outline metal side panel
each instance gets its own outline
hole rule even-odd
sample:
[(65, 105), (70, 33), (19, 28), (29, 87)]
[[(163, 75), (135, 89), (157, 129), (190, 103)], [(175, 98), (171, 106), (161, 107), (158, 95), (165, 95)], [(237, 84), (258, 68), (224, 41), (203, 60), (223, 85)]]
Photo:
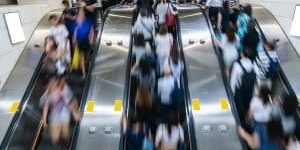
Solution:
[(255, 5), (254, 7), (253, 5), (253, 13), (259, 24), (264, 34), (268, 40), (276, 39), (280, 39), (279, 45), (280, 47), (284, 47), (283, 51), (279, 51), (279, 55), (281, 59), (281, 66), (285, 75), (291, 86), (297, 96), (300, 96), (300, 69), (298, 69), (300, 65), (300, 61), (299, 56), (291, 43), (274, 16), (265, 8), (264, 7)]
[[(120, 132), (120, 122), (122, 111), (114, 111), (114, 106), (115, 100), (123, 100), (124, 92), (124, 86), (126, 74), (127, 62), (129, 48), (132, 17), (132, 8), (117, 7), (110, 10), (105, 22), (102, 34), (100, 49), (99, 53), (96, 59), (95, 65), (92, 72), (92, 77), (90, 90), (88, 94), (88, 100), (92, 100), (95, 101), (95, 106), (93, 112), (85, 112), (81, 122), (77, 145), (77, 150), (86, 150), (84, 149), (93, 150), (103, 149), (110, 150), (115, 150), (119, 148)], [(122, 43), (122, 45), (118, 45), (118, 43)], [(95, 128), (94, 132), (90, 132)]]
[(9, 111), (14, 103), (20, 103), (21, 100), (31, 79), (36, 68), (43, 53), (43, 48), (44, 40), (48, 33), (50, 26), (49, 21), (48, 23), (48, 18), (51, 14), (55, 14), (59, 15), (61, 12), (61, 10), (54, 10), (45, 15), (41, 20), (37, 26), (19, 58), (16, 64), (7, 80), (2, 89), (0, 93), (0, 119), (1, 117), (0, 126), (0, 141), (2, 141), (14, 115), (15, 114)]
[[(204, 15), (198, 7), (191, 5), (178, 5), (179, 15), (179, 19), (181, 28), (182, 40), (188, 75), (188, 83), (190, 92), (190, 96), (192, 100), (200, 99), (200, 110), (193, 110), (194, 123), (197, 146), (198, 150), (218, 150), (222, 149), (227, 150), (238, 150), (242, 149), (239, 139), (236, 133), (236, 125), (234, 117), (230, 109), (226, 110), (221, 109), (220, 100), (224, 98), (227, 99), (227, 95), (225, 90), (219, 65), (218, 60), (213, 48), (210, 32)], [(195, 42), (194, 44), (190, 44), (191, 40)], [(200, 40), (206, 42), (201, 44)]]

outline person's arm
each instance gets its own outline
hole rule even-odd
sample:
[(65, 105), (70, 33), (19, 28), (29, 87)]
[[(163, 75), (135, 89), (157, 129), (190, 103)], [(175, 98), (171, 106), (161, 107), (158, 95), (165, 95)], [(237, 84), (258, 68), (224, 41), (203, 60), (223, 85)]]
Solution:
[(127, 119), (125, 115), (123, 114), (122, 113), (121, 122), (122, 126), (123, 134), (125, 134), (127, 130)]
[(184, 143), (184, 133), (183, 129), (181, 125), (179, 125), (179, 131), (180, 135), (179, 139), (180, 137), (180, 142), (183, 143)]
[(159, 125), (159, 127), (158, 127), (155, 139), (155, 146), (158, 150), (160, 147), (160, 146), (162, 138), (162, 133), (163, 135), (162, 131), (163, 125)]
[(80, 120), (81, 116), (81, 114), (79, 113), (81, 113), (77, 103), (77, 101), (75, 97), (70, 101), (69, 106), (70, 111), (71, 109), (71, 113), (75, 121), (78, 122)]
[(92, 26), (89, 34), (89, 41), (91, 45), (93, 44), (95, 36), (94, 37), (95, 33), (94, 30), (94, 26)]
[(222, 18), (223, 20), (222, 15), (219, 11), (218, 15), (217, 24), (219, 32), (221, 32)]
[(45, 129), (47, 126), (47, 119), (49, 108), (48, 104), (48, 100), (45, 101), (47, 102), (45, 102), (42, 116), (42, 125)]
[(236, 61), (233, 65), (232, 72), (231, 73), (230, 86), (233, 93), (234, 95), (235, 93), (236, 87), (238, 83), (238, 71), (237, 73), (238, 69), (239, 66), (237, 65), (239, 65)]
[(253, 149), (257, 149), (259, 146), (260, 145), (259, 140), (258, 134), (254, 132), (252, 135), (248, 133), (240, 126), (238, 126), (238, 132), (241, 138), (245, 140), (250, 148)]
[(97, 3), (95, 3), (91, 5), (86, 5), (85, 9), (90, 12), (94, 12), (95, 11), (97, 7)]

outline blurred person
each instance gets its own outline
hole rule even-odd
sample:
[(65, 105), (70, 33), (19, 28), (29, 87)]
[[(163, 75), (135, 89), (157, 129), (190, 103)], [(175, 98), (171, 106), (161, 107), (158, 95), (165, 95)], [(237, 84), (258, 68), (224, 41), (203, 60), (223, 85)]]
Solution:
[[(62, 3), (64, 5), (65, 9), (64, 9), (61, 17), (62, 21), (65, 25), (69, 33), (68, 38), (71, 42), (72, 40), (76, 24), (77, 10), (75, 8), (71, 8), (70, 4), (68, 0), (63, 0)], [(73, 52), (74, 48), (72, 47), (72, 43), (70, 46), (71, 46), (71, 57), (73, 56)]]
[(260, 36), (256, 29), (256, 25), (255, 21), (249, 21), (248, 25), (248, 29), (246, 34), (245, 34), (243, 39), (242, 42), (242, 46), (245, 47), (249, 48), (250, 52), (249, 58), (253, 61), (254, 61), (258, 54), (258, 47), (260, 40)]
[(95, 25), (97, 19), (97, 15), (96, 11), (97, 7), (98, 7), (102, 7), (101, 4), (102, 4), (101, 1), (103, 0), (98, 1), (101, 3), (99, 3), (100, 5), (98, 6), (98, 4), (97, 0), (80, 0), (80, 10), (78, 11), (84, 11), (85, 16), (87, 19), (91, 19), (92, 21), (92, 25)]
[(184, 142), (184, 134), (182, 126), (179, 124), (176, 115), (176, 113), (172, 112), (174, 113), (169, 113), (168, 118), (165, 123), (160, 124), (157, 129), (156, 134), (155, 143), (155, 147), (160, 150), (177, 150), (179, 144), (183, 144)]
[(221, 28), (222, 33), (226, 33), (227, 30), (231, 24), (230, 19), (230, 13), (231, 15), (230, 8), (230, 4), (228, 3), (230, 3), (228, 0), (224, 2), (223, 5), (223, 9), (221, 15), (222, 15)]
[(142, 59), (134, 65), (131, 71), (131, 74), (132, 76), (136, 76), (138, 79), (140, 88), (141, 87), (146, 87), (148, 91), (149, 91), (151, 96), (153, 97), (154, 91), (154, 87), (156, 79), (156, 77), (155, 70), (152, 68), (150, 63), (145, 59), (147, 57), (142, 57)]
[(148, 42), (147, 44), (144, 39), (144, 35), (141, 33), (137, 33), (139, 34), (134, 34), (134, 38), (133, 45), (132, 50), (133, 48), (133, 54), (135, 55), (136, 61), (136, 62), (140, 62), (138, 61), (145, 55), (151, 53), (151, 48)]
[[(163, 112), (160, 114), (166, 115), (167, 113), (165, 112), (169, 112), (171, 110), (172, 102), (171, 95), (175, 87), (175, 80), (171, 73), (170, 67), (168, 66), (167, 65), (164, 69), (164, 76), (158, 79), (157, 87), (158, 93), (157, 93), (160, 99), (161, 111)], [(165, 118), (165, 116), (161, 117), (164, 118)]]
[(236, 22), (237, 28), (237, 33), (241, 40), (243, 39), (248, 30), (248, 24), (250, 20), (253, 20), (254, 16), (253, 18), (252, 10), (252, 6), (248, 4), (249, 5), (247, 5), (243, 8), (242, 12), (240, 12), (237, 18), (237, 24)]
[(287, 138), (290, 138), (295, 135), (296, 123), (296, 119), (298, 115), (298, 109), (299, 103), (296, 96), (290, 95), (285, 95), (283, 101), (281, 105), (281, 124), (282, 122), (284, 136)]
[(260, 135), (256, 132), (252, 133), (248, 133), (246, 130), (239, 126), (238, 128), (238, 132), (241, 138), (245, 140), (249, 147), (254, 150), (279, 150), (286, 149), (286, 145), (284, 143), (282, 127), (280, 120), (272, 119), (264, 126), (261, 128), (260, 133), (261, 131), (263, 136), (258, 136)]
[(85, 64), (86, 58), (88, 55), (91, 49), (91, 46), (93, 42), (94, 36), (94, 27), (92, 18), (86, 17), (85, 16), (84, 10), (83, 12), (81, 7), (81, 11), (79, 11), (76, 28), (75, 27), (75, 32), (73, 40), (73, 44), (78, 46), (80, 53), (80, 63), (82, 74), (82, 78), (83, 80), (86, 76), (86, 68)]
[[(181, 57), (178, 49), (176, 48), (175, 48), (171, 50), (171, 54), (170, 54), (171, 56), (169, 60), (169, 64), (171, 69), (172, 74), (175, 79), (177, 85), (180, 89), (180, 78), (182, 74), (184, 67), (183, 60), (182, 62)], [(177, 47), (176, 45), (175, 47)]]
[(56, 65), (58, 57), (57, 54), (57, 45), (53, 37), (51, 36), (46, 36), (44, 44), (45, 44), (44, 48), (46, 56), (45, 57), (43, 61), (42, 68), (46, 76), (50, 76), (55, 75), (57, 70)]
[(169, 10), (173, 15), (174, 15), (178, 14), (177, 13), (173, 8), (169, 2), (166, 1), (168, 0), (161, 0), (160, 3), (159, 2), (156, 8), (156, 14), (158, 17), (158, 25), (160, 26), (166, 24), (166, 17)]
[(159, 30), (159, 32), (156, 37), (155, 41), (156, 47), (156, 54), (157, 54), (160, 71), (161, 74), (163, 71), (163, 70), (168, 63), (168, 60), (170, 56), (170, 52), (172, 48), (173, 44), (173, 38), (172, 34), (168, 33), (168, 30), (166, 26), (164, 25), (162, 25)]
[(249, 107), (251, 100), (253, 96), (255, 83), (256, 83), (256, 77), (257, 67), (249, 58), (248, 51), (250, 50), (245, 49), (241, 54), (241, 59), (234, 63), (233, 66), (231, 74), (230, 83), (231, 89), (233, 93), (240, 120), (243, 127), (247, 127), (246, 120), (246, 115), (249, 109)]
[(127, 118), (126, 118), (123, 113), (122, 120), (122, 128), (124, 135), (125, 133), (126, 139), (126, 149), (129, 150), (141, 150), (143, 146), (143, 141), (145, 137), (144, 131), (143, 129), (143, 125), (140, 121), (136, 114), (136, 112), (132, 113), (134, 114), (129, 115), (130, 117), (128, 122)]
[(153, 14), (148, 12), (147, 9), (143, 8), (140, 11), (139, 15), (134, 25), (133, 29), (133, 33), (135, 33), (139, 34), (139, 33), (143, 34), (144, 38), (144, 40), (150, 43), (151, 46), (153, 43), (153, 34), (155, 30), (155, 20)]
[(56, 146), (60, 139), (61, 139), (65, 142), (69, 141), (70, 120), (70, 116), (72, 115), (75, 121), (79, 121), (80, 117), (80, 112), (78, 108), (76, 100), (74, 100), (74, 96), (73, 93), (66, 83), (64, 78), (62, 77), (61, 77), (57, 79), (51, 79), (49, 83), (49, 87), (43, 95), (41, 99), (41, 103), (43, 103), (44, 109), (43, 108), (42, 121), (43, 127), (47, 127), (47, 117), (49, 112), (50, 135), (53, 146)]
[(217, 42), (221, 49), (222, 49), (224, 62), (226, 67), (225, 70), (227, 77), (230, 77), (230, 71), (234, 62), (239, 59), (239, 53), (240, 41), (239, 37), (235, 34), (235, 29), (231, 24), (227, 29), (226, 33), (221, 36), (221, 41)]
[(152, 98), (147, 88), (142, 86), (139, 86), (137, 90), (137, 91), (135, 99), (135, 107), (137, 112), (139, 112), (139, 114), (138, 115), (142, 117), (144, 121), (146, 121), (150, 118), (149, 117), (152, 107)]
[(204, 8), (208, 8), (209, 13), (209, 17), (213, 22), (214, 20), (217, 27), (218, 31), (221, 31), (221, 27), (222, 15), (223, 4), (223, 0), (207, 0)]

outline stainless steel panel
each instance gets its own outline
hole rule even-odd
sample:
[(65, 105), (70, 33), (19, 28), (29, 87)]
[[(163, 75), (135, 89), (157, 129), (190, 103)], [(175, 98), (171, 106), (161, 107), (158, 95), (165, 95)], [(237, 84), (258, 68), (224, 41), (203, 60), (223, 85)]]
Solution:
[(253, 11), (254, 15), (263, 31), (264, 34), (268, 40), (276, 39), (280, 39), (279, 45), (284, 45), (285, 54), (282, 59), (281, 64), (282, 69), (294, 91), (297, 96), (300, 96), (300, 69), (298, 69), (300, 65), (300, 61), (299, 56), (291, 43), (279, 24), (274, 16), (265, 8), (264, 7), (255, 5), (254, 7), (253, 5)]
[[(115, 150), (119, 148), (120, 132), (120, 125), (121, 111), (118, 112), (114, 111), (114, 100), (123, 100), (124, 92), (124, 86), (126, 73), (129, 45), (132, 17), (132, 8), (120, 6), (112, 9), (105, 20), (100, 44), (100, 50), (96, 59), (95, 66), (92, 72), (92, 78), (90, 90), (88, 94), (88, 100), (94, 100), (96, 104), (94, 112), (85, 112), (81, 122), (79, 135), (77, 145), (77, 149), (81, 150), (85, 149), (92, 150), (104, 149), (109, 150)], [(116, 44), (122, 40), (122, 45)], [(110, 45), (107, 43), (113, 43)]]
[(1, 118), (5, 118), (5, 121), (0, 121), (0, 141), (2, 142), (3, 138), (14, 115), (13, 113), (9, 113), (10, 108), (14, 102), (20, 102), (27, 87), (36, 68), (43, 53), (43, 48), (44, 40), (48, 33), (50, 26), (49, 21), (48, 23), (48, 18), (51, 14), (55, 14), (59, 15), (62, 10), (56, 10), (50, 12), (43, 17), (37, 26), (27, 44), (15, 66), (3, 87), (0, 93), (0, 114)]
[[(217, 57), (214, 51), (211, 39), (211, 35), (204, 15), (198, 7), (191, 5), (180, 5), (178, 6), (182, 38), (183, 46), (188, 73), (188, 81), (191, 99), (196, 98), (200, 100), (200, 110), (198, 111), (193, 110), (193, 114), (195, 126), (195, 132), (197, 144), (197, 148), (203, 150), (217, 150), (221, 149), (236, 150), (242, 149), (239, 139), (236, 133), (236, 127), (235, 120), (231, 111), (229, 110), (222, 110), (220, 104), (221, 98), (227, 98), (227, 95), (224, 86)], [(195, 41), (195, 44), (189, 44), (189, 41)], [(205, 41), (205, 43), (201, 45), (200, 40)], [(227, 132), (222, 130), (227, 128)]]

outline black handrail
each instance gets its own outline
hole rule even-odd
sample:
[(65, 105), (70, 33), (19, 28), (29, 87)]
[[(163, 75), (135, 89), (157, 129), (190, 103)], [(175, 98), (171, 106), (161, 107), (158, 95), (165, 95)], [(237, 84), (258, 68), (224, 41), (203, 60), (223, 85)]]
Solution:
[[(204, 15), (208, 26), (209, 26), (209, 30), (211, 34), (211, 37), (213, 45), (214, 50), (219, 60), (219, 63), (221, 71), (223, 81), (224, 85), (228, 98), (229, 102), (231, 106), (231, 109), (237, 124), (241, 124), (241, 123), (240, 119), (238, 115), (238, 111), (234, 100), (234, 95), (230, 87), (230, 84), (225, 72), (223, 68), (225, 68), (225, 64), (221, 54), (221, 51), (219, 47), (215, 45), (215, 41), (214, 40), (215, 34), (213, 28), (213, 27), (207, 14), (201, 7), (202, 6), (198, 5)], [(247, 145), (245, 141), (240, 140), (240, 142), (242, 146), (243, 149), (247, 149)]]
[[(15, 114), (5, 135), (0, 146), (0, 149), (7, 149), (14, 133), (16, 130), (20, 121), (21, 117), (25, 110), (27, 105), (26, 105), (29, 99), (30, 95), (32, 95), (33, 90), (36, 83), (37, 79), (41, 73), (42, 63), (46, 55), (43, 53), (34, 72), (28, 85), (24, 93), (20, 102), (19, 108), (22, 108), (18, 110)], [(37, 26), (35, 27), (34, 31), (31, 35), (24, 49), (28, 49), (28, 45), (30, 42), (33, 35), (36, 31), (41, 22), (49, 15), (47, 13), (39, 22)], [(24, 53), (24, 50), (23, 53), (21, 55)]]
[[(90, 90), (90, 86), (92, 77), (92, 71), (95, 65), (95, 61), (97, 57), (101, 52), (101, 50), (99, 50), (100, 46), (101, 38), (102, 38), (102, 34), (104, 27), (106, 19), (110, 11), (113, 7), (117, 7), (118, 5), (110, 7), (106, 10), (103, 17), (102, 18), (102, 22), (100, 32), (99, 30), (95, 41), (95, 42), (93, 46), (94, 52), (93, 57), (91, 63), (90, 67), (89, 65), (89, 70), (87, 76), (86, 82), (84, 88), (82, 97), (79, 105), (79, 109), (83, 112), (80, 113), (83, 114), (84, 108), (84, 107), (86, 104), (86, 102), (89, 90)], [(80, 131), (80, 127), (81, 121), (80, 122), (76, 122), (74, 127), (72, 137), (69, 144), (71, 149), (75, 150), (78, 140), (78, 135)]]
[[(132, 57), (133, 39), (133, 33), (131, 32), (130, 38), (130, 42), (127, 62), (125, 82), (124, 87), (125, 87), (124, 92), (124, 97), (123, 101), (124, 101), (123, 111), (123, 115), (127, 115), (126, 116), (127, 119), (129, 116), (130, 101), (131, 85), (131, 71), (132, 63), (133, 55)], [(124, 133), (123, 135), (123, 129), (121, 129), (121, 133), (120, 134), (121, 136), (119, 144), (119, 150), (125, 150), (126, 148), (126, 137)], [(136, 18), (138, 15), (134, 13), (139, 13), (135, 11), (133, 13), (133, 16), (131, 24), (133, 26), (137, 18)], [(122, 128), (122, 125), (121, 126)]]
[(188, 125), (189, 143), (190, 147), (188, 147), (192, 150), (196, 150), (197, 148), (196, 136), (195, 135), (194, 121), (191, 108), (191, 101), (188, 85), (188, 81), (187, 76), (188, 78), (187, 71), (187, 67), (183, 50), (182, 38), (181, 34), (181, 30), (180, 25), (179, 18), (177, 15), (176, 18), (175, 30), (177, 33), (177, 38), (176, 36), (178, 43), (177, 41), (180, 51), (180, 55), (183, 62), (184, 66), (183, 72), (181, 80), (182, 89), (184, 90), (184, 94), (185, 98), (184, 97), (186, 116), (186, 120)]

